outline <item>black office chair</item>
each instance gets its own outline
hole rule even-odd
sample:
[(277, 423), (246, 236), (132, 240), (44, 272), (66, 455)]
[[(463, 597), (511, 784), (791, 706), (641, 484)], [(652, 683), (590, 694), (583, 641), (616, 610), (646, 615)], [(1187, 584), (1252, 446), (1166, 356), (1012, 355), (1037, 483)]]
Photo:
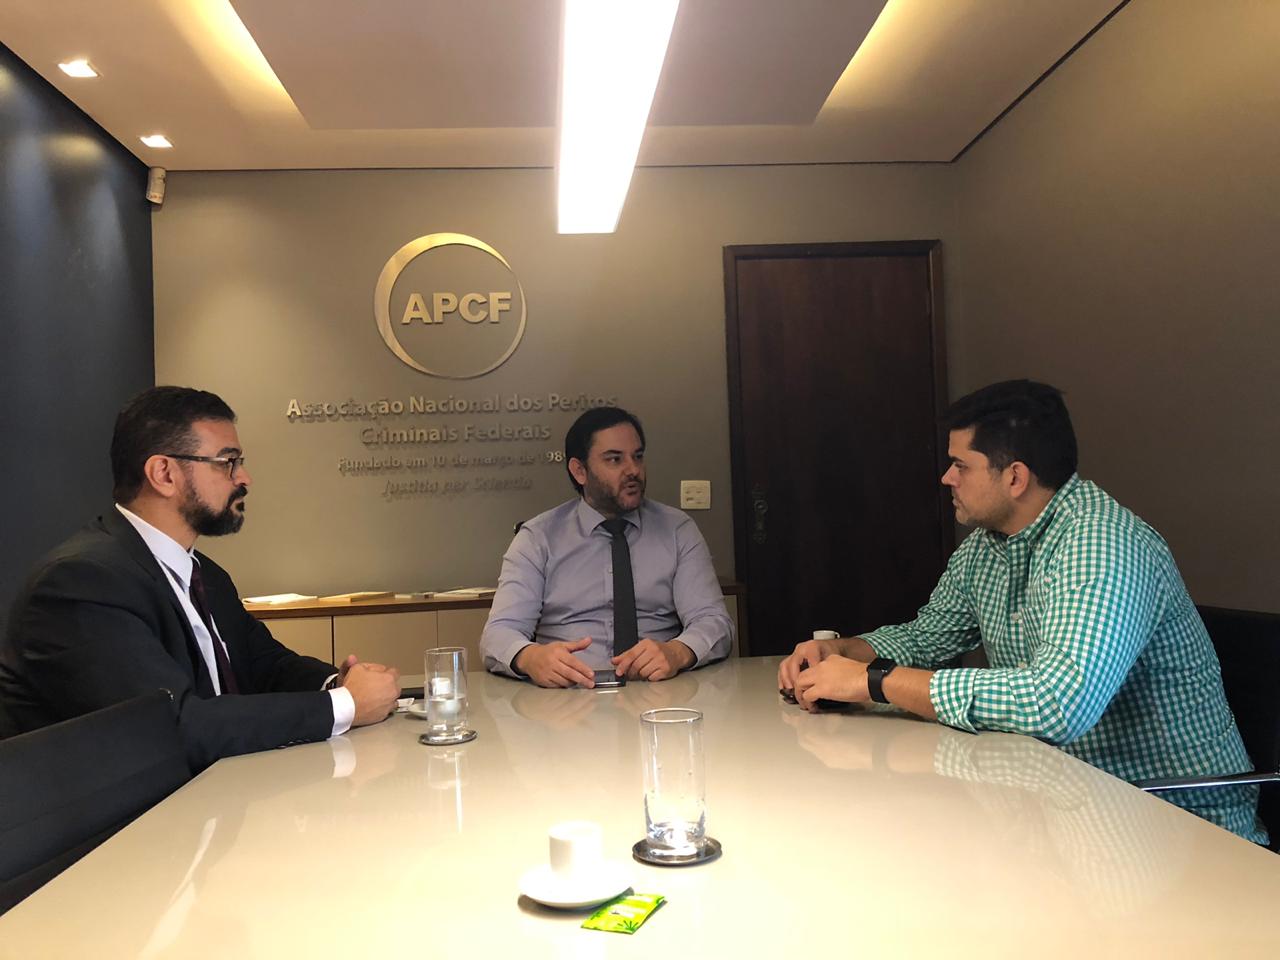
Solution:
[(9, 909), (190, 779), (191, 774), (178, 731), (175, 708), (168, 692), (163, 690), (0, 742), (0, 915)]
[(1250, 783), (1264, 784), (1260, 795), (1259, 814), (1270, 835), (1272, 850), (1280, 850), (1280, 788), (1264, 786), (1280, 781), (1280, 615), (1203, 606), (1198, 608), (1215, 647), (1220, 662), (1225, 693), (1250, 758), (1255, 768), (1253, 772), (1218, 776), (1140, 781), (1137, 786), (1149, 792), (1157, 792)]

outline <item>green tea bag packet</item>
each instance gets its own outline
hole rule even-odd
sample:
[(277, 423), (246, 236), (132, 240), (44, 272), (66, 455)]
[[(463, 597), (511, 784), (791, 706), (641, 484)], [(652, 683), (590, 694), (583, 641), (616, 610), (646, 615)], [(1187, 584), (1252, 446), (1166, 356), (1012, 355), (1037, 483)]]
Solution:
[(585, 929), (589, 929), (630, 934), (634, 934), (645, 921), (665, 900), (664, 896), (656, 894), (632, 894), (615, 899), (607, 903), (594, 912), (581, 926)]

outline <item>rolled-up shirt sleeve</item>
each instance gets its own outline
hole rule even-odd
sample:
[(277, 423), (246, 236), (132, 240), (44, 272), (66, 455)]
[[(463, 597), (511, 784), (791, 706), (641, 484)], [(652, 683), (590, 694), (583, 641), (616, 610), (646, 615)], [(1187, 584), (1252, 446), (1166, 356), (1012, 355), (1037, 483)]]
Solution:
[(546, 540), (525, 525), (516, 534), (504, 555), (498, 586), (487, 622), (480, 640), (480, 650), (485, 668), (489, 671), (514, 677), (521, 676), (512, 668), (512, 661), (521, 649), (532, 642), (542, 612), (548, 549)]
[(940, 722), (965, 730), (998, 730), (1038, 737), (1056, 745), (1068, 744), (1096, 725), (1142, 651), (1159, 614), (1155, 571), (1148, 557), (1122, 538), (1110, 538), (1104, 533), (1086, 541), (1086, 547), (1067, 554), (1044, 586), (1049, 593), (1032, 658), (1016, 667), (939, 670), (930, 681), (930, 697)]
[(735, 629), (724, 603), (723, 592), (713, 566), (710, 552), (698, 527), (689, 517), (676, 530), (677, 558), (672, 587), (675, 606), (683, 631), (674, 638), (689, 648), (695, 657), (695, 666), (701, 666), (726, 658), (732, 650)]

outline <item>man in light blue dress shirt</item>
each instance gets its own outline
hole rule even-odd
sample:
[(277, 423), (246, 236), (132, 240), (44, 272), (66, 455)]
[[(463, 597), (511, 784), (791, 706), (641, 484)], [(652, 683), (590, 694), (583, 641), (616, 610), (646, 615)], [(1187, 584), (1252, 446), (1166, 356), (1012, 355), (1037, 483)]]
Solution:
[[(545, 687), (593, 686), (593, 671), (610, 669), (627, 679), (662, 680), (729, 655), (735, 634), (706, 544), (694, 521), (683, 512), (645, 498), (644, 432), (638, 418), (614, 406), (586, 411), (567, 432), (565, 451), (567, 471), (579, 496), (522, 524), (504, 556), (498, 589), (479, 645), (488, 671), (528, 679)], [(615, 652), (613, 538), (604, 525), (621, 517), (632, 568), (638, 643)]]

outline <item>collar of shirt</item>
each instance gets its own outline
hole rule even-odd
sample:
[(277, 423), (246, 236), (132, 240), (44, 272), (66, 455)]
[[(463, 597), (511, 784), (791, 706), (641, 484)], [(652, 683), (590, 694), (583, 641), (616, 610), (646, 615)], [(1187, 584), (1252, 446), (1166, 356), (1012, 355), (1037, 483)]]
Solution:
[(193, 552), (186, 550), (172, 538), (119, 504), (115, 504), (116, 508), (127, 521), (135, 528), (159, 563), (170, 571), (181, 583), (184, 590), (190, 590), (191, 572), (194, 561)]
[(1079, 486), (1081, 482), (1077, 473), (1073, 475), (1057, 490), (1036, 519), (1013, 536), (1006, 536), (995, 531), (985, 531), (987, 541), (999, 554), (1004, 555), (1010, 550), (1019, 548), (1033, 549), (1052, 525), (1054, 519), (1064, 504)]
[[(585, 537), (591, 535), (607, 518), (588, 504), (585, 498), (580, 498), (575, 511), (581, 534)], [(642, 501), (639, 508), (622, 515), (623, 519), (640, 531), (642, 527), (641, 517), (646, 501)]]

